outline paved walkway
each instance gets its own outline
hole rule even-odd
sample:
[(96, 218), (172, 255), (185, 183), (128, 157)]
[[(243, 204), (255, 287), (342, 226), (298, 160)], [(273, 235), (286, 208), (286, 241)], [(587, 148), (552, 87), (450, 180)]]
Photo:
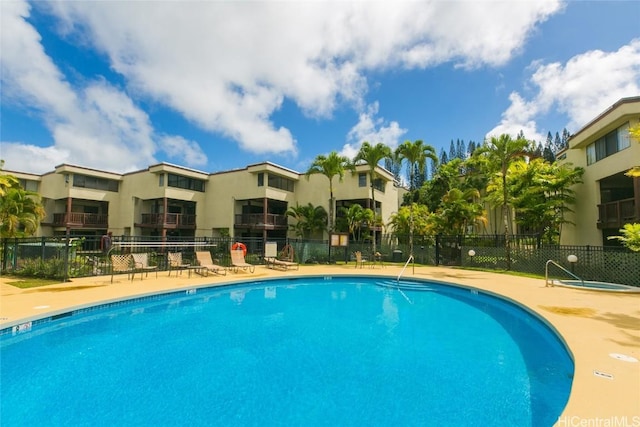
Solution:
[[(575, 371), (573, 386), (569, 402), (556, 426), (608, 425), (640, 426), (640, 362), (630, 362), (610, 355), (630, 356), (640, 361), (640, 294), (620, 294), (578, 290), (558, 287), (545, 287), (544, 280), (458, 269), (419, 266), (413, 272), (410, 266), (404, 275), (408, 277), (445, 281), (494, 292), (527, 306), (551, 323), (559, 332), (574, 355)], [(167, 291), (237, 282), (249, 279), (285, 276), (312, 275), (368, 274), (383, 275), (395, 278), (401, 270), (398, 266), (357, 269), (352, 264), (348, 266), (302, 266), (299, 271), (277, 271), (258, 266), (254, 273), (230, 273), (223, 277), (211, 275), (204, 277), (186, 272), (168, 277), (167, 272), (151, 273), (141, 281), (138, 276), (132, 283), (126, 276), (116, 276), (112, 285), (109, 276), (75, 279), (71, 282), (23, 290), (10, 285), (10, 280), (0, 276), (0, 328), (16, 325), (30, 319), (42, 317), (103, 302)]]

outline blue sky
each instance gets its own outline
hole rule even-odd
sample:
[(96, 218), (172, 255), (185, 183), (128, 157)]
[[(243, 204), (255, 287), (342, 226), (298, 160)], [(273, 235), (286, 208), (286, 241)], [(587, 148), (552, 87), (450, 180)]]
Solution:
[(523, 131), (528, 138), (544, 142), (547, 132), (576, 131), (618, 99), (640, 95), (640, 1), (500, 1), (372, 2), (362, 1), (268, 2), (264, 1), (30, 2), (0, 1), (2, 86), (1, 97), (0, 157), (6, 170), (45, 173), (63, 162), (115, 172), (138, 170), (162, 161), (210, 172), (239, 168), (267, 160), (304, 173), (315, 156), (335, 150), (352, 157), (363, 141), (384, 142), (393, 148), (404, 141), (420, 139), (440, 150), (448, 150), (451, 139), (481, 142), (487, 135)]

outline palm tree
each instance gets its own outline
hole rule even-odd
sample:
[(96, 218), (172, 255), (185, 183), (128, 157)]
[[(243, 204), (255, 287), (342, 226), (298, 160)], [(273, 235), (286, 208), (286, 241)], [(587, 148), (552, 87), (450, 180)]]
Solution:
[[(365, 141), (362, 144), (359, 151), (353, 161), (354, 163), (365, 162), (369, 167), (369, 179), (371, 190), (371, 195), (373, 203), (374, 218), (377, 215), (375, 196), (375, 182), (377, 178), (375, 170), (379, 163), (383, 160), (391, 157), (391, 149), (383, 143), (378, 143), (374, 146)], [(377, 226), (373, 220), (372, 225), (373, 236), (372, 237), (372, 254), (376, 254), (376, 226)]]
[(317, 233), (323, 232), (326, 228), (327, 216), (326, 210), (321, 206), (314, 206), (310, 203), (307, 205), (290, 207), (286, 212), (286, 215), (295, 219), (296, 223), (290, 226), (295, 232), (298, 237), (308, 238)]
[(354, 240), (359, 241), (361, 240), (361, 230), (363, 225), (372, 223), (374, 219), (374, 212), (368, 208), (364, 208), (358, 204), (353, 204), (346, 208), (341, 208), (344, 213), (348, 225), (348, 229)]
[(340, 181), (342, 181), (346, 170), (354, 171), (354, 167), (352, 163), (347, 157), (339, 155), (336, 151), (332, 151), (328, 156), (322, 155), (317, 156), (305, 174), (308, 180), (312, 174), (323, 174), (329, 179), (330, 189), (329, 224), (328, 229), (330, 233), (334, 230), (335, 218), (335, 203), (333, 191), (333, 179), (337, 174)]
[(507, 183), (507, 178), (510, 165), (516, 161), (523, 158), (527, 153), (527, 148), (529, 143), (525, 138), (512, 139), (508, 134), (503, 134), (498, 137), (493, 137), (475, 152), (474, 155), (481, 156), (486, 160), (489, 171), (493, 176), (492, 178), (493, 184), (488, 186), (487, 191), (493, 190), (493, 201), (502, 206), (502, 210), (504, 226), (505, 245), (507, 269), (510, 269), (511, 262), (510, 251), (510, 238), (509, 234), (510, 212), (509, 207), (511, 203), (511, 197)]
[(451, 188), (442, 198), (441, 204), (436, 214), (436, 218), (440, 224), (440, 231), (447, 234), (456, 234), (460, 235), (465, 234), (467, 225), (473, 224), (486, 221), (481, 204), (474, 202), (480, 198), (480, 192), (476, 189), (470, 188), (464, 191), (457, 188)]
[[(432, 146), (425, 144), (420, 139), (413, 142), (407, 141), (397, 147), (396, 152), (399, 159), (408, 163), (410, 186), (410, 191), (412, 194), (415, 190), (414, 186), (415, 182), (414, 175), (416, 171), (423, 174), (425, 173), (426, 161), (428, 158), (437, 163), (437, 157), (435, 149)], [(410, 203), (409, 235), (409, 245), (410, 257), (413, 257), (413, 234), (414, 230), (413, 211), (413, 196)]]
[[(0, 176), (0, 197), (5, 197), (6, 193), (10, 188), (19, 186), (19, 182), (17, 178), (12, 175), (1, 173)], [(4, 160), (0, 160), (0, 171), (2, 171), (4, 164)]]
[(40, 222), (45, 216), (45, 211), (41, 203), (37, 193), (25, 190), (19, 187), (9, 187), (6, 191), (4, 196), (0, 198), (0, 237), (20, 237), (34, 235)]

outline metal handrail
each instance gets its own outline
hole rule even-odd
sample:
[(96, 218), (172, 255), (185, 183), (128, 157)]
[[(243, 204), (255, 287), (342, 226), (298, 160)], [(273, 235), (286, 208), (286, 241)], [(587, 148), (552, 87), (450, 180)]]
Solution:
[[(549, 264), (553, 264), (554, 265), (577, 280), (581, 281), (581, 282), (584, 287), (584, 280), (568, 270), (556, 262), (552, 260), (548, 260), (545, 265), (545, 287), (549, 287), (548, 272), (548, 268)], [(553, 286), (553, 284), (550, 285)]]
[(401, 277), (408, 265), (410, 261), (412, 261), (414, 257), (412, 256), (414, 255), (410, 255), (408, 259), (403, 268), (397, 277), (397, 284), (399, 284), (400, 277)]

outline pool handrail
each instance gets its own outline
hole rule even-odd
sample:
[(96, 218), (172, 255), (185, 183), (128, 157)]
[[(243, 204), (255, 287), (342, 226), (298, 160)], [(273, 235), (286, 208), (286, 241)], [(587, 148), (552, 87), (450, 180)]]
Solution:
[[(550, 286), (549, 278), (548, 273), (548, 268), (549, 264), (552, 264), (559, 268), (566, 273), (571, 276), (575, 279), (580, 281), (584, 287), (584, 280), (568, 270), (553, 260), (548, 260), (545, 265), (545, 287), (546, 287)], [(553, 286), (552, 282), (551, 286)]]
[(413, 255), (410, 255), (403, 268), (397, 277), (397, 284), (399, 284), (400, 277), (401, 277), (407, 267), (409, 263), (410, 262), (414, 259)]

